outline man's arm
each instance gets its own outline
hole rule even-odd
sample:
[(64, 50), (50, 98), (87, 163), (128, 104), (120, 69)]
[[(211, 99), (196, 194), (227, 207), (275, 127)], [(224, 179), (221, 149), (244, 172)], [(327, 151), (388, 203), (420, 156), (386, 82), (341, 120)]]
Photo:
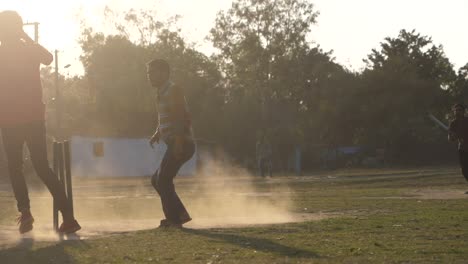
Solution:
[(184, 131), (186, 124), (187, 120), (186, 103), (184, 94), (182, 88), (179, 86), (174, 86), (173, 88), (174, 90), (172, 96), (173, 104), (171, 104), (173, 108), (172, 109), (173, 116), (176, 121), (174, 125), (174, 150), (176, 157), (182, 156), (183, 150), (183, 146), (186, 139), (184, 136), (185, 131)]
[(159, 128), (157, 128), (154, 134), (151, 136), (150, 141), (150, 143), (149, 141), (151, 147), (153, 147), (154, 143), (159, 143), (160, 137), (160, 135)]
[(175, 124), (175, 129), (174, 131), (176, 135), (183, 135), (184, 133), (185, 126), (184, 122), (188, 121), (187, 120), (186, 104), (185, 97), (183, 91), (181, 87), (176, 85), (172, 88), (174, 89), (173, 94), (172, 100), (173, 100), (172, 108), (173, 118), (178, 121)]
[[(154, 143), (159, 143), (160, 138), (159, 123), (160, 125), (159, 115), (158, 113), (157, 118), (157, 123), (158, 125), (154, 133), (151, 137), (149, 142), (151, 147), (153, 147)], [(158, 110), (159, 112), (159, 109)]]
[(458, 137), (455, 131), (455, 126), (454, 121), (452, 121), (449, 126), (448, 133), (448, 140), (454, 142), (452, 141), (456, 141), (458, 138)]
[(261, 156), (261, 142), (259, 141), (257, 141), (256, 146), (256, 159), (259, 160), (260, 160)]
[(448, 136), (448, 140), (453, 142), (454, 141), (458, 140), (457, 139), (455, 134), (450, 131), (449, 130)]
[(267, 141), (267, 151), (266, 151), (268, 156), (271, 157), (273, 152), (272, 146), (270, 142), (271, 141)]
[(54, 59), (52, 54), (49, 51), (39, 44), (35, 42), (24, 32), (22, 38), (25, 42), (28, 45), (34, 48), (35, 53), (40, 63), (46, 65), (50, 65)]

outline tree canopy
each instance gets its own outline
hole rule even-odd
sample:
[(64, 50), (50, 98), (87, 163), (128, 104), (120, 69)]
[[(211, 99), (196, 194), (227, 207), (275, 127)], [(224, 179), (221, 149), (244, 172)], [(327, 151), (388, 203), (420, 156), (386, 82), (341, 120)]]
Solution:
[[(362, 146), (370, 148), (385, 148), (395, 163), (414, 160), (416, 156), (425, 156), (428, 148), (443, 149), (445, 134), (427, 119), (427, 113), (432, 113), (443, 119), (453, 102), (462, 102), (468, 98), (468, 64), (456, 71), (445, 54), (443, 46), (414, 30), (402, 29), (398, 35), (384, 38), (377, 49), (371, 50), (365, 59), (366, 67), (362, 72), (354, 72), (335, 62), (332, 51), (325, 51), (316, 43), (310, 41), (319, 12), (311, 2), (303, 0), (236, 0), (230, 9), (219, 12), (208, 37), (216, 51), (211, 57), (198, 51), (195, 45), (182, 37), (175, 18), (167, 21), (156, 21), (154, 12), (131, 10), (119, 16), (107, 10), (116, 31), (111, 34), (96, 32), (91, 28), (83, 28), (80, 44), (83, 51), (81, 58), (85, 71), (85, 76), (72, 78), (60, 77), (66, 101), (65, 118), (69, 133), (94, 134), (133, 137), (149, 136), (156, 125), (154, 91), (146, 81), (146, 63), (154, 58), (165, 58), (172, 67), (172, 78), (183, 87), (194, 119), (194, 128), (197, 138), (217, 143), (239, 161), (245, 162), (254, 159), (255, 143), (260, 135), (267, 135), (274, 144), (276, 159), (284, 161), (295, 146), (301, 146), (306, 153), (319, 147)], [(44, 69), (43, 74), (47, 97), (52, 101), (53, 94), (52, 75), (50, 70)], [(51, 114), (55, 107), (52, 102), (48, 107)]]

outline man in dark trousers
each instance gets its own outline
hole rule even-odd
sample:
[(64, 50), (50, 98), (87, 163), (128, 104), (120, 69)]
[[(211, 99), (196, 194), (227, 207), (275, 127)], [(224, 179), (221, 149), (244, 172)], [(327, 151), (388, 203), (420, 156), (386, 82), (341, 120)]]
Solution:
[(160, 223), (160, 227), (180, 227), (191, 220), (191, 218), (176, 192), (173, 181), (181, 166), (192, 157), (195, 151), (191, 121), (187, 105), (182, 88), (170, 81), (170, 65), (164, 60), (160, 59), (156, 59), (148, 63), (147, 68), (147, 75), (151, 85), (157, 89), (157, 104), (159, 125), (149, 142), (152, 147), (155, 142), (163, 141), (167, 146), (167, 150), (163, 158), (159, 168), (152, 178), (152, 184), (160, 196), (165, 217)]
[(459, 158), (462, 174), (468, 182), (468, 117), (465, 116), (465, 106), (460, 103), (453, 105), (452, 109), (454, 112), (455, 119), (451, 122), (449, 126), (448, 139), (451, 141), (458, 141), (458, 146)]
[(266, 134), (262, 134), (256, 145), (256, 152), (258, 168), (261, 176), (264, 177), (268, 174), (271, 178), (272, 176), (272, 148), (270, 142), (267, 137)]
[(61, 186), (54, 172), (50, 169), (47, 157), (45, 118), (45, 106), (42, 101), (42, 89), (40, 77), (40, 64), (49, 65), (53, 60), (53, 55), (43, 47), (32, 40), (23, 30), (23, 20), (15, 11), (2, 11), (0, 15), (0, 124), (5, 152), (7, 157), (9, 175), (20, 215), (17, 219), (20, 233), (32, 231), (34, 219), (31, 213), (28, 191), (23, 173), (23, 146), (25, 142), (28, 147), (33, 165), (37, 174), (42, 180), (52, 195), (63, 217), (63, 222), (58, 230), (62, 233), (73, 233), (82, 228), (74, 218), (67, 201), (65, 192)]

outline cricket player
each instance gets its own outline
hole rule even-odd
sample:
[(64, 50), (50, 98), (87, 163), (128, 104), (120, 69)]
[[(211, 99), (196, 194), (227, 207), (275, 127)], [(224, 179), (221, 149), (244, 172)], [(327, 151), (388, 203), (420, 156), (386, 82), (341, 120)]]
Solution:
[(453, 106), (452, 109), (454, 113), (455, 119), (449, 124), (448, 139), (451, 141), (458, 141), (458, 146), (459, 158), (462, 174), (468, 182), (468, 117), (465, 116), (465, 105), (458, 103)]
[(265, 134), (262, 134), (256, 145), (256, 155), (259, 173), (263, 178), (267, 173), (271, 178), (272, 176), (272, 148), (270, 143)]
[(74, 218), (67, 201), (65, 192), (55, 174), (49, 166), (47, 155), (45, 119), (45, 106), (42, 100), (42, 89), (40, 77), (40, 64), (49, 65), (53, 60), (53, 55), (43, 47), (32, 40), (23, 30), (23, 21), (19, 14), (14, 11), (2, 11), (0, 17), (0, 125), (4, 147), (7, 158), (9, 175), (20, 215), (17, 220), (20, 234), (32, 231), (34, 219), (31, 213), (28, 191), (23, 173), (23, 144), (27, 145), (35, 171), (44, 183), (52, 195), (63, 217), (63, 222), (58, 231), (62, 233), (73, 233), (82, 228)]
[(182, 225), (192, 220), (182, 202), (176, 192), (173, 181), (181, 166), (192, 157), (195, 151), (191, 121), (187, 105), (182, 88), (170, 81), (170, 66), (165, 60), (159, 59), (155, 59), (147, 64), (147, 75), (151, 84), (157, 91), (158, 127), (150, 140), (150, 145), (157, 143), (161, 140), (167, 145), (167, 150), (163, 158), (159, 168), (153, 176), (151, 181), (153, 186), (160, 196), (165, 217), (160, 223), (160, 228), (171, 227), (181, 228)]

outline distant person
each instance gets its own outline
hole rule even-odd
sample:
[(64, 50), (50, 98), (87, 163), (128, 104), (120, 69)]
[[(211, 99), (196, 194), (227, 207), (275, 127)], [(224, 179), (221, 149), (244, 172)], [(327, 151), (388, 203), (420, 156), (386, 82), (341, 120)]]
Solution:
[(256, 154), (258, 169), (261, 176), (264, 177), (267, 173), (271, 178), (272, 176), (272, 148), (271, 144), (265, 135), (262, 135), (256, 144)]
[(454, 120), (449, 124), (448, 139), (451, 141), (458, 141), (458, 148), (459, 158), (462, 174), (468, 182), (468, 117), (465, 116), (465, 105), (458, 103), (453, 106), (452, 109), (454, 113)]
[(23, 172), (23, 146), (25, 142), (28, 147), (32, 163), (37, 174), (48, 188), (63, 216), (63, 222), (58, 231), (62, 233), (73, 233), (82, 228), (73, 217), (70, 206), (67, 202), (66, 195), (55, 173), (50, 169), (47, 157), (45, 118), (45, 106), (42, 101), (42, 89), (40, 77), (40, 64), (49, 65), (53, 60), (53, 56), (43, 47), (32, 40), (23, 30), (23, 20), (16, 11), (2, 11), (0, 15), (0, 123), (4, 148), (6, 155), (9, 175), (20, 215), (17, 219), (20, 233), (26, 233), (33, 229), (34, 218), (31, 213), (29, 196)]
[(170, 81), (170, 65), (164, 60), (160, 59), (156, 59), (148, 63), (147, 68), (147, 72), (148, 78), (151, 84), (157, 91), (158, 127), (150, 140), (150, 145), (152, 146), (162, 140), (167, 146), (167, 150), (158, 169), (152, 178), (152, 184), (160, 196), (165, 217), (160, 223), (160, 228), (171, 227), (177, 227), (181, 229), (182, 225), (192, 220), (182, 202), (176, 192), (173, 181), (182, 165), (190, 159), (194, 154), (195, 150), (195, 146), (191, 124), (191, 120), (184, 94), (182, 88)]

